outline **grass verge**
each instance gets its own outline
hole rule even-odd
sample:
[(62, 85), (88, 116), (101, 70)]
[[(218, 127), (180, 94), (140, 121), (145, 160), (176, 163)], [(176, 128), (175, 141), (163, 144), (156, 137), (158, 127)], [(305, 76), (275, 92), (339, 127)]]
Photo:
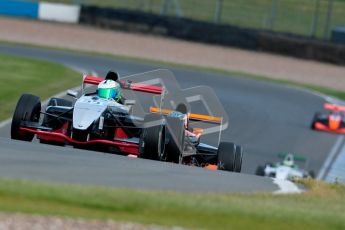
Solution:
[(310, 192), (291, 195), (255, 194), (223, 194), (209, 193), (201, 194), (148, 191), (141, 191), (107, 188), (100, 188), (85, 186), (67, 185), (4, 179), (0, 179), (0, 210), (6, 212), (21, 212), (30, 214), (53, 215), (76, 218), (80, 217), (88, 219), (98, 219), (102, 220), (109, 219), (167, 226), (178, 226), (190, 228), (219, 229), (331, 229), (345, 229), (345, 186), (337, 184), (330, 184), (308, 180), (302, 182), (310, 187)]
[(0, 121), (11, 116), (15, 108), (16, 102), (22, 93), (31, 93), (41, 97), (43, 99), (45, 99), (52, 95), (77, 85), (81, 81), (80, 74), (72, 70), (61, 65), (48, 62), (9, 55), (0, 54), (0, 80), (1, 78), (0, 85), (1, 90), (0, 93)]

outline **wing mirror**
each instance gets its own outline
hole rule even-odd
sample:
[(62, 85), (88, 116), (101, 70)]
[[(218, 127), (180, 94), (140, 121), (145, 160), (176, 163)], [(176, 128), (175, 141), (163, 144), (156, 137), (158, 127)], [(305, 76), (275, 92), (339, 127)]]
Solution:
[(67, 95), (72, 97), (76, 99), (78, 95), (78, 92), (76, 91), (68, 90), (67, 93)]

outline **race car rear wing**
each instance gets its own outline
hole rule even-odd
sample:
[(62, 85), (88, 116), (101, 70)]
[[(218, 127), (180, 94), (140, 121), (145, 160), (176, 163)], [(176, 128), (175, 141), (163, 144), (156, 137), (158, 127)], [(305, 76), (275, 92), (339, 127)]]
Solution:
[[(221, 124), (222, 122), (222, 117), (218, 117), (205, 115), (197, 114), (189, 113), (191, 114), (188, 114), (190, 120), (199, 121), (209, 122), (214, 123)], [(150, 112), (153, 113), (160, 113), (164, 115), (167, 115), (174, 111), (172, 110), (167, 109), (163, 109), (152, 107), (150, 107)]]
[[(150, 85), (141, 84), (137, 83), (133, 83), (122, 80), (120, 80), (120, 82), (121, 88), (136, 91), (154, 94), (162, 94), (163, 90), (163, 87)], [(83, 84), (99, 85), (98, 84), (100, 83), (105, 79), (93, 76), (87, 76), (89, 75), (85, 76), (84, 75)]]
[(327, 103), (326, 104), (325, 102), (324, 107), (326, 110), (341, 111), (345, 112), (345, 106), (338, 105)]

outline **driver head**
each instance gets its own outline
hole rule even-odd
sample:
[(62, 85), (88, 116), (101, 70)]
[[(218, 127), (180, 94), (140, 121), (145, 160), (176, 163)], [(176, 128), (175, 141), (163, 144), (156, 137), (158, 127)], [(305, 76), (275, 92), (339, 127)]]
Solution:
[(110, 80), (117, 81), (119, 79), (119, 75), (118, 73), (113, 71), (109, 71), (106, 76), (105, 79), (106, 80)]
[(187, 106), (183, 103), (179, 103), (181, 104), (178, 104), (175, 110), (181, 113), (185, 114), (189, 113), (188, 112)]

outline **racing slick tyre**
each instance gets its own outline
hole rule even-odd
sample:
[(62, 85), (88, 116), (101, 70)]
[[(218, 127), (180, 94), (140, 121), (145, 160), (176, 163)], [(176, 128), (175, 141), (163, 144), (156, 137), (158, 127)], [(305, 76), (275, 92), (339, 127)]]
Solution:
[(172, 117), (166, 117), (166, 127), (168, 131), (168, 141), (166, 145), (166, 149), (167, 161), (177, 163), (179, 163), (181, 158), (182, 157), (185, 145), (185, 132), (184, 121), (178, 118)]
[(312, 121), (310, 128), (313, 130), (315, 129), (315, 124), (318, 120), (318, 118), (320, 115), (320, 113), (318, 112), (316, 113), (315, 114)]
[(32, 141), (35, 134), (22, 131), (20, 131), (20, 126), (22, 121), (39, 122), (41, 107), (41, 105), (40, 98), (36, 96), (29, 94), (23, 94), (20, 98), (18, 102), (12, 119), (11, 130), (11, 138), (13, 139), (25, 141)]
[(257, 170), (256, 170), (255, 174), (259, 176), (265, 176), (265, 171), (263, 170), (265, 170), (263, 166), (258, 166)]
[(139, 147), (139, 157), (142, 158), (154, 160), (161, 160), (161, 161), (165, 160), (165, 127), (163, 121), (163, 117), (158, 114), (147, 114), (144, 119), (144, 127), (140, 138)]
[(217, 162), (218, 170), (233, 171), (235, 170), (236, 146), (234, 143), (222, 142), (219, 145), (218, 149), (217, 158)]
[(243, 152), (243, 148), (240, 146), (236, 146), (235, 158), (234, 167), (234, 171), (239, 173), (241, 172), (242, 164)]

